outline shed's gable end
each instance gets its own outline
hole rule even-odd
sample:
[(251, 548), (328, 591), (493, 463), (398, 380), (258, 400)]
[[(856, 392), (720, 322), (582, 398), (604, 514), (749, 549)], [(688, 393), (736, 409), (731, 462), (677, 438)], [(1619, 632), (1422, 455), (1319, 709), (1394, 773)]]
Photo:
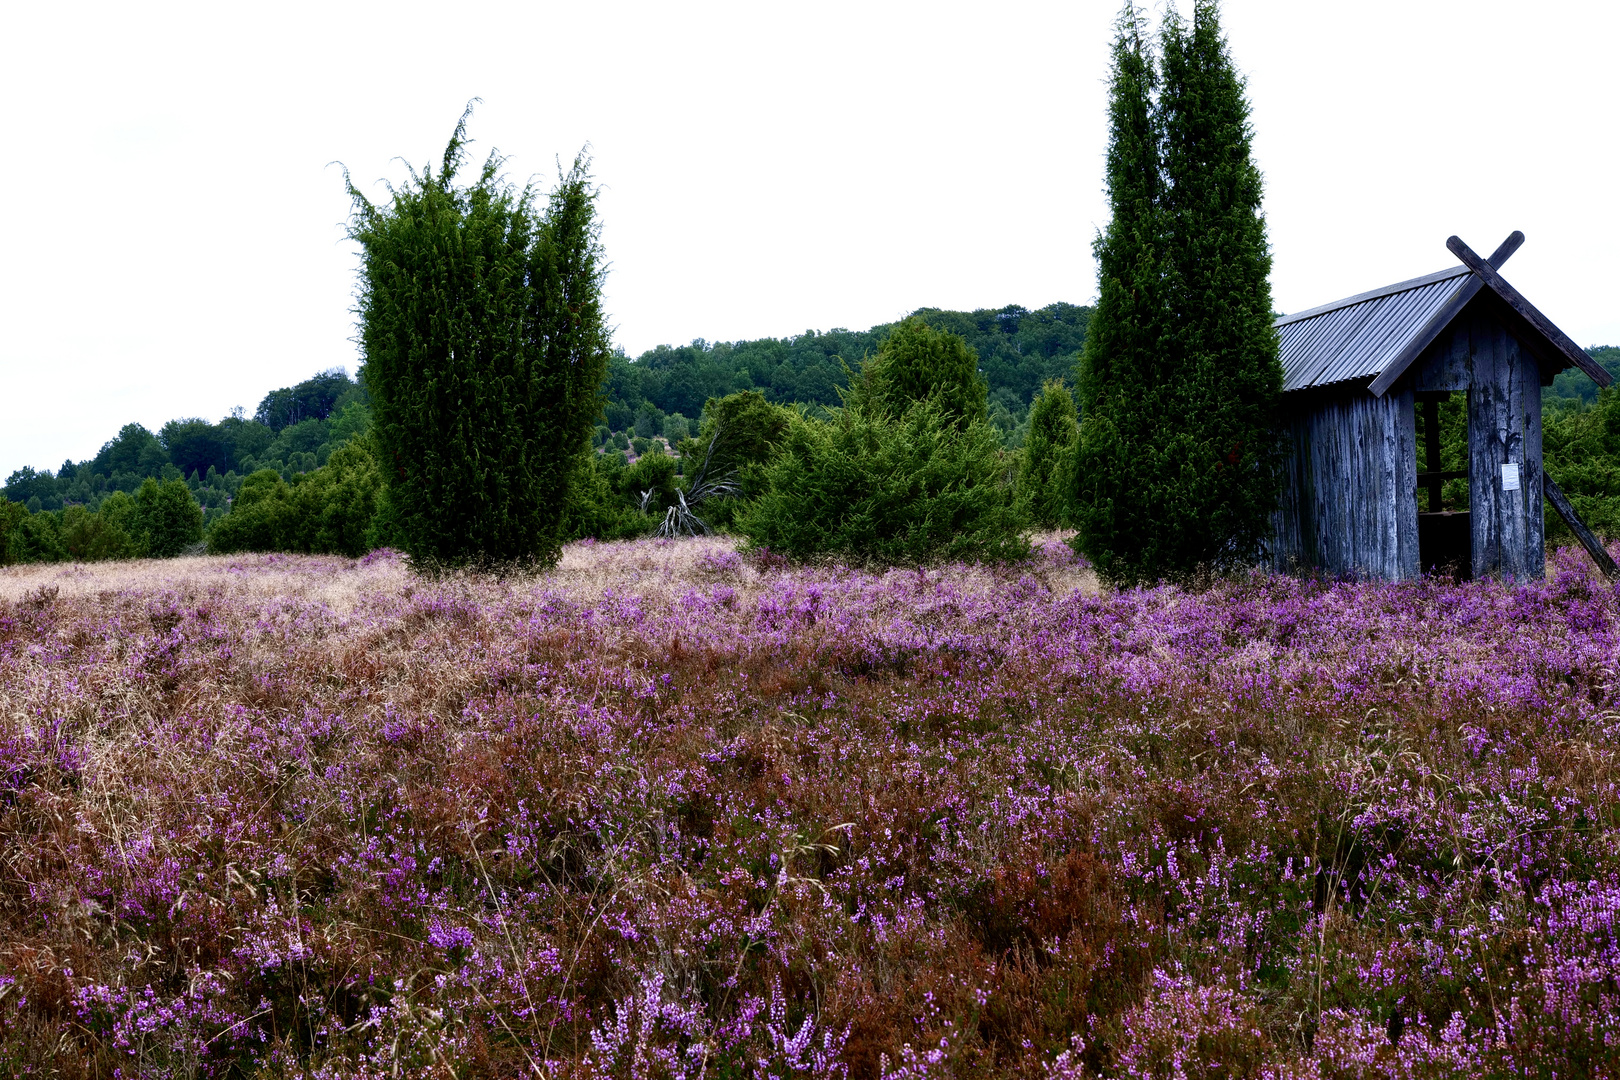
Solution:
[(1382, 396), (1424, 350), (1434, 343), (1482, 291), (1490, 296), (1517, 337), (1551, 372), (1577, 365), (1601, 385), (1609, 385), (1608, 375), (1496, 273), (1525, 239), (1517, 230), (1487, 259), (1481, 259), (1455, 236), (1447, 244), (1466, 264), (1360, 294), (1278, 319), (1279, 353), (1284, 371), (1284, 393), (1341, 385), (1364, 385), (1374, 396)]

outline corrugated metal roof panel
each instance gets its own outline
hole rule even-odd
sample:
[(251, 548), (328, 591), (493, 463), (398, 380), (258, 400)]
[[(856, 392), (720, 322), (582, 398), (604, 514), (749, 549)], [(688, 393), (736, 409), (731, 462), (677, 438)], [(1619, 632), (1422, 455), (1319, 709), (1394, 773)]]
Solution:
[(1375, 378), (1427, 324), (1465, 283), (1470, 271), (1461, 266), (1348, 298), (1276, 320), (1286, 392), (1354, 380)]

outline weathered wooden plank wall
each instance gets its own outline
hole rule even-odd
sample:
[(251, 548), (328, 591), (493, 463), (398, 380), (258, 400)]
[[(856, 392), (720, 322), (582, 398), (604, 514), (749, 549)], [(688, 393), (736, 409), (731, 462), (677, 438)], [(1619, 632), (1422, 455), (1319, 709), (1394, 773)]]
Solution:
[[(1475, 301), (1414, 365), (1413, 389), (1467, 391), (1468, 397), (1470, 509), (1474, 577), (1501, 576), (1524, 580), (1543, 577), (1545, 568), (1542, 498), (1541, 373), (1536, 361), (1509, 332), (1489, 305)], [(1502, 464), (1519, 465), (1519, 489), (1503, 489)]]
[(1279, 572), (1290, 573), (1320, 565), (1314, 515), (1303, 512), (1312, 489), (1308, 466), (1309, 461), (1307, 410), (1298, 406), (1299, 395), (1284, 397), (1284, 457), (1278, 507), (1273, 516), (1272, 567)]
[(1408, 387), (1377, 398), (1358, 386), (1341, 394), (1300, 400), (1288, 421), (1290, 458), (1284, 473), (1284, 488), (1276, 523), (1273, 562), (1280, 569), (1317, 569), (1331, 574), (1393, 579), (1415, 577), (1419, 570), (1416, 499), (1416, 455), (1413, 393)]

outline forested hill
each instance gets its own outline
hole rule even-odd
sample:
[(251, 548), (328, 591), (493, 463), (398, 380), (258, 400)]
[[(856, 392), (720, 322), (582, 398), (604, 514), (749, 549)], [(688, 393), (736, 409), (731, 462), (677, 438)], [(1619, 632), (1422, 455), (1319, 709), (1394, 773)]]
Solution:
[[(1598, 396), (1598, 385), (1582, 371), (1572, 367), (1556, 376), (1551, 386), (1543, 391), (1544, 407), (1569, 407), (1582, 408), (1596, 403)], [(1620, 347), (1610, 346), (1591, 346), (1586, 349), (1587, 354), (1603, 366), (1616, 381), (1620, 383)]]
[[(639, 428), (660, 431), (664, 416), (675, 414), (695, 421), (707, 399), (746, 389), (760, 389), (770, 401), (835, 406), (847, 381), (844, 364), (855, 371), (893, 326), (892, 322), (861, 331), (842, 329), (749, 341), (709, 343), (700, 339), (687, 346), (660, 346), (633, 358), (614, 356), (607, 383), (607, 425), (613, 432)], [(1032, 397), (1046, 378), (1061, 376), (1071, 382), (1092, 309), (1068, 303), (1055, 303), (1032, 312), (1018, 305), (965, 312), (923, 308), (913, 314), (935, 327), (962, 335), (978, 352), (980, 369), (989, 384), (992, 416), (1006, 432), (1021, 423)]]
[[(363, 385), (336, 368), (293, 386), (268, 392), (252, 416), (232, 415), (216, 423), (200, 418), (175, 418), (154, 433), (138, 423), (127, 424), (91, 459), (64, 462), (56, 471), (26, 467), (9, 474), (0, 496), (38, 511), (82, 505), (95, 509), (113, 491), (135, 492), (146, 477), (185, 479), (210, 521), (224, 513), (246, 474), (268, 467), (289, 480), (324, 465), (332, 452), (370, 425), (369, 397)], [(835, 406), (846, 380), (844, 364), (855, 370), (895, 324), (886, 324), (863, 331), (808, 332), (792, 337), (656, 348), (633, 360), (615, 354), (606, 386), (606, 425), (598, 430), (598, 446), (611, 434), (682, 437), (695, 426), (707, 399), (758, 387), (773, 401)], [(1016, 305), (963, 313), (927, 308), (914, 313), (932, 325), (961, 334), (979, 351), (981, 369), (989, 383), (993, 418), (1005, 436), (1016, 437), (1032, 396), (1046, 377), (1072, 377), (1091, 309), (1060, 302), (1033, 312)]]

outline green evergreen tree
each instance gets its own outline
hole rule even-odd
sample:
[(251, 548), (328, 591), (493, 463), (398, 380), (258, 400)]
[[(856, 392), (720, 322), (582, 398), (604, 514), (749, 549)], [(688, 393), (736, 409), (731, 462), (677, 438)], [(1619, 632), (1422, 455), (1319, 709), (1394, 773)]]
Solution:
[(12, 539), (14, 561), (28, 563), (69, 561), (72, 557), (63, 540), (58, 513), (50, 511), (36, 511), (25, 517)]
[(274, 469), (261, 469), (245, 478), (238, 489), (229, 513), (214, 523), (208, 534), (208, 551), (212, 554), (224, 554), (245, 551), (291, 551), (293, 527), (290, 487)]
[(177, 556), (202, 539), (203, 512), (184, 480), (176, 478), (162, 481), (148, 477), (135, 495), (135, 523), (140, 535), (140, 546), (149, 557), (168, 558)]
[(709, 399), (705, 404), (698, 434), (680, 443), (678, 449), (684, 460), (692, 463), (688, 479), (706, 463), (710, 477), (735, 476), (746, 495), (758, 493), (752, 483), (754, 471), (768, 462), (782, 442), (795, 415), (793, 409), (770, 403), (757, 389)]
[(337, 554), (355, 558), (369, 552), (368, 533), (376, 512), (382, 482), (369, 438), (354, 438), (332, 453), (326, 465), (306, 477), (301, 491), (307, 541), (300, 549), (318, 553)]
[(1172, 390), (1177, 420), (1173, 456), (1164, 466), (1180, 481), (1160, 547), (1167, 570), (1184, 572), (1200, 566), (1224, 568), (1254, 564), (1270, 534), (1280, 483), (1281, 448), (1278, 419), (1282, 380), (1269, 279), (1271, 264), (1261, 206), (1263, 180), (1252, 161), (1248, 103), (1220, 27), (1218, 0), (1196, 0), (1190, 27), (1170, 10), (1162, 29), (1162, 84), (1159, 103), (1163, 136), (1165, 259), (1171, 313), (1169, 352), (1176, 374)]
[(623, 488), (623, 474), (628, 471), (611, 455), (590, 453), (576, 462), (576, 475), (570, 486), (567, 511), (564, 523), (564, 539), (569, 541), (590, 538), (602, 541), (620, 540), (646, 535), (655, 520), (640, 511)]
[(1248, 106), (1220, 30), (1217, 0), (1197, 0), (1191, 26), (1169, 12), (1162, 31), (1162, 82), (1145, 39), (1141, 14), (1128, 2), (1118, 24), (1111, 85), (1108, 185), (1114, 219), (1098, 239), (1099, 299), (1083, 353), (1080, 388), (1082, 421), (1074, 487), (1077, 546), (1115, 585), (1183, 577), (1255, 562), (1268, 535), (1277, 493), (1280, 458), (1277, 417), (1282, 378), (1272, 320), (1260, 177), (1251, 160)]
[[(1572, 503), (1584, 523), (1603, 538), (1620, 538), (1620, 389), (1609, 387), (1597, 391), (1596, 405), (1584, 409), (1564, 408), (1549, 410), (1544, 416), (1544, 461), (1547, 470)], [(1545, 507), (1545, 526), (1550, 548), (1552, 541), (1573, 542), (1573, 536), (1551, 505)], [(1442, 432), (1453, 437), (1445, 448), (1447, 456), (1455, 455), (1459, 448), (1466, 455), (1466, 433), (1457, 431), (1457, 425), (1448, 430), (1442, 410)], [(1453, 395), (1453, 405), (1463, 395)]]
[(857, 407), (899, 417), (915, 402), (934, 396), (939, 399), (944, 415), (961, 428), (988, 419), (987, 384), (978, 371), (978, 355), (959, 334), (935, 329), (916, 316), (896, 325), (873, 356), (866, 361), (858, 378), (852, 381), (849, 402)]
[(23, 561), (22, 553), (24, 523), (30, 515), (26, 507), (21, 503), (0, 497), (0, 565), (7, 565)]
[(1073, 493), (1076, 548), (1088, 557), (1107, 581), (1123, 583), (1156, 578), (1171, 569), (1162, 535), (1177, 501), (1178, 478), (1168, 474), (1167, 435), (1177, 422), (1171, 385), (1176, 375), (1168, 354), (1169, 316), (1164, 278), (1160, 130), (1154, 102), (1157, 77), (1140, 12), (1129, 1), (1116, 25), (1110, 80), (1110, 141), (1107, 156), (1107, 186), (1113, 217), (1093, 245), (1099, 272), (1098, 297), (1082, 354), (1078, 386), (1081, 417)]
[(426, 565), (548, 563), (558, 554), (570, 483), (600, 409), (599, 393), (610, 349), (601, 304), (602, 264), (593, 187), (583, 155), (562, 178), (542, 213), (532, 187), (515, 192), (499, 173), (501, 159), (492, 153), (471, 185), (456, 186), (467, 143), (465, 113), (444, 153), (439, 172), (424, 168), (379, 208), (350, 184), (355, 210), (350, 234), (362, 247), (361, 292), (358, 309), (366, 386), (372, 395), (373, 425), (390, 512), (406, 552)]
[(1077, 413), (1072, 394), (1060, 379), (1046, 381), (1031, 405), (1019, 478), (1020, 494), (1032, 524), (1053, 530), (1066, 524), (1070, 515), (1068, 506), (1078, 431)]
[[(139, 557), (140, 550), (134, 539), (121, 526), (116, 513), (109, 512), (110, 497), (97, 512), (82, 505), (66, 507), (61, 513), (60, 538), (70, 558), (75, 561), (88, 562)], [(119, 492), (114, 494), (125, 500), (130, 499), (126, 494)]]
[(100, 504), (97, 513), (104, 520), (109, 531), (114, 537), (123, 537), (123, 549), (121, 553), (110, 557), (125, 558), (140, 558), (146, 555), (145, 538), (139, 522), (139, 508), (133, 496), (123, 491), (113, 491)]

